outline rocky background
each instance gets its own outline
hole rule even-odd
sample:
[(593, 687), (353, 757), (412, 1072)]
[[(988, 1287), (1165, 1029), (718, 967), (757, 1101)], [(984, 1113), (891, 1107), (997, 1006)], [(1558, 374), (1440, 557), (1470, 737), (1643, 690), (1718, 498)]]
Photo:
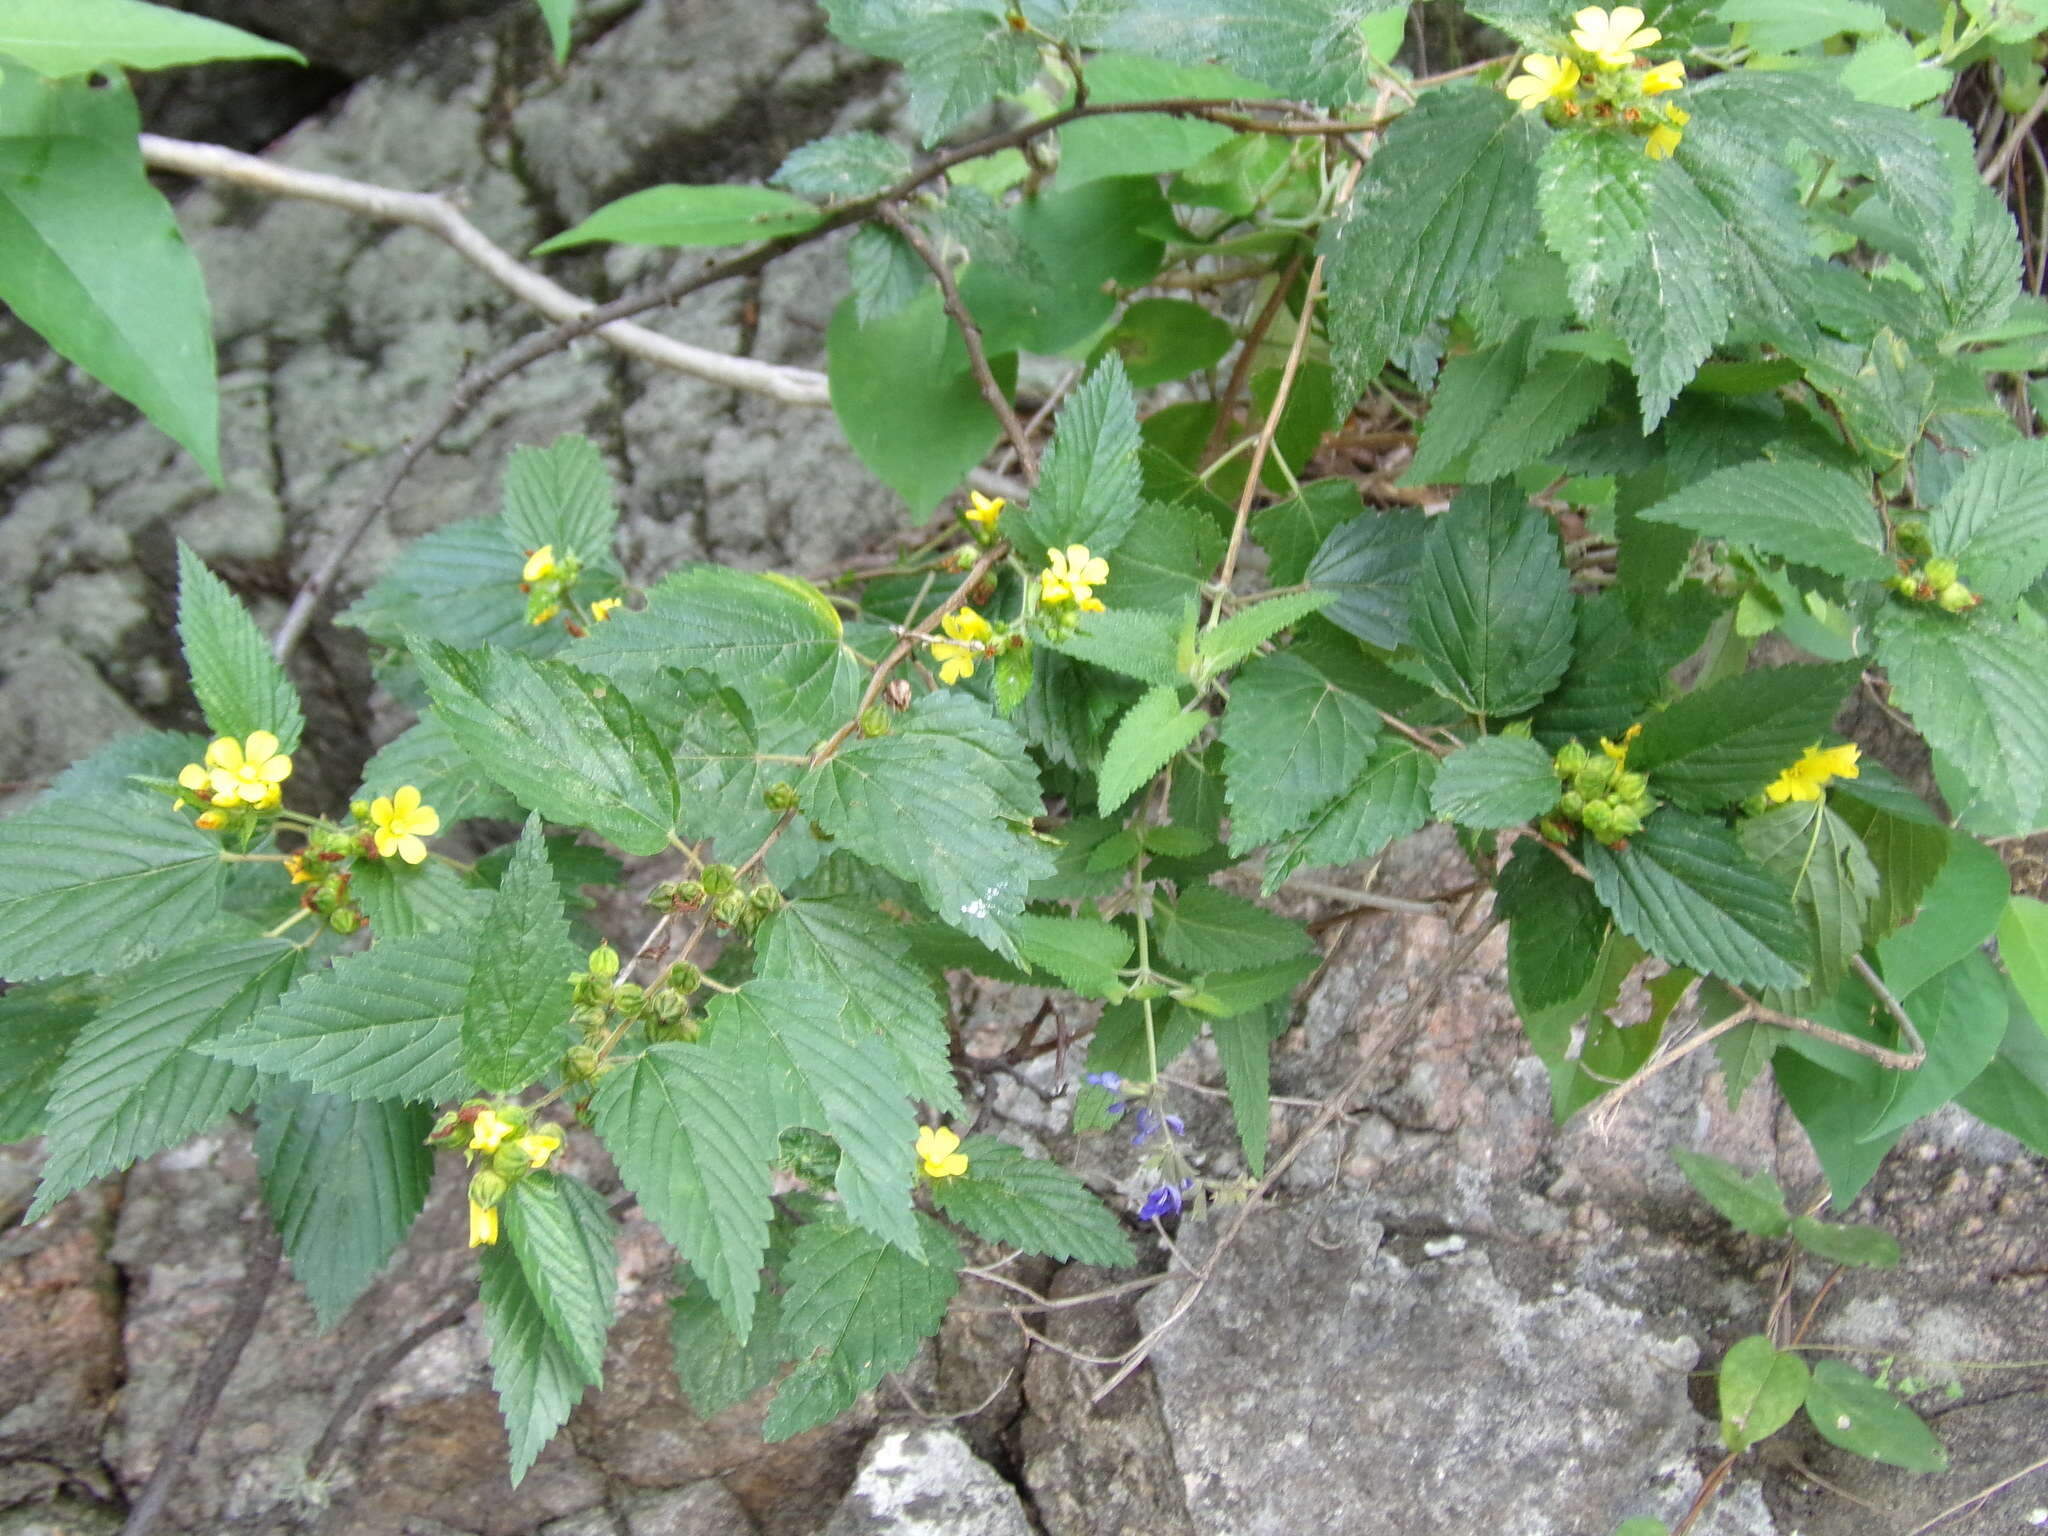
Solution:
[[(279, 1284), (160, 1530), (339, 1536), (799, 1536), (872, 1532), (1070, 1536), (1605, 1535), (1630, 1514), (1681, 1515), (1716, 1459), (1710, 1369), (1728, 1343), (1762, 1326), (1781, 1281), (1778, 1247), (1733, 1234), (1681, 1182), (1666, 1153), (1675, 1143), (1774, 1170), (1796, 1200), (1821, 1190), (1799, 1129), (1765, 1090), (1731, 1114), (1704, 1051), (1630, 1098), (1608, 1125), (1552, 1127), (1542, 1069), (1522, 1050), (1494, 940), (1377, 1062), (1360, 1105), (1307, 1147), (1140, 1372), (1094, 1405), (1110, 1357), (1175, 1313), (1185, 1278), (1097, 1304), (1015, 1317), (1016, 1294), (974, 1282), (919, 1363), (838, 1425), (764, 1447), (760, 1400), (700, 1423), (677, 1395), (667, 1338), (668, 1263), (648, 1226), (627, 1218), (619, 1322), (605, 1377), (517, 1493), (508, 1490), (456, 1187), (440, 1190), (390, 1273), (326, 1336), (290, 1281)], [(68, 761), (140, 725), (197, 727), (171, 636), (174, 540), (186, 540), (273, 623), (330, 536), (369, 495), (396, 443), (433, 414), (467, 361), (497, 352), (537, 322), (427, 235), (226, 188), (176, 186), (183, 225), (209, 272), (224, 379), (228, 487), (217, 492), (152, 429), (17, 329), (0, 340), (0, 796), (19, 802)], [(188, 0), (301, 47), (316, 67), (197, 69), (146, 87), (146, 126), (392, 187), (457, 193), (485, 233), (517, 252), (640, 184), (762, 177), (807, 138), (893, 123), (899, 103), (887, 71), (833, 43), (810, 0), (620, 0), (588, 5), (571, 68), (558, 72), (527, 0)], [(0, 1536), (117, 1532), (232, 1301), (259, 1209), (247, 1136), (230, 1126), (18, 1227), (38, 1166), (34, 1143), (0, 1154)], [(1916, 1127), (1851, 1214), (1892, 1229), (1906, 1252), (1897, 1272), (1851, 1272), (1822, 1301), (1812, 1339), (1931, 1383), (1916, 1402), (1950, 1449), (1949, 1474), (1914, 1478), (1847, 1457), (1798, 1427), (1753, 1453), (1696, 1530), (1716, 1536), (1903, 1534), (2048, 1452), (2048, 1363), (2048, 1310), (2048, 1193), (2040, 1161), (1958, 1116)], [(829, 416), (657, 372), (588, 341), (501, 388), (426, 459), (351, 564), (358, 591), (412, 535), (493, 508), (506, 452), (577, 430), (603, 446), (623, 486), (626, 556), (640, 577), (700, 557), (817, 573), (890, 537), (901, 509), (851, 458)], [(1440, 921), (1376, 913), (1326, 925), (1327, 963), (1277, 1050), (1273, 1148), (1286, 1147), (1454, 943)], [(652, 319), (656, 329), (724, 351), (817, 368), (842, 267), (828, 244)], [(366, 712), (368, 662), (353, 633), (316, 625), (294, 664), (313, 719), (300, 777), (333, 800), (398, 720)], [(1050, 1057), (992, 1086), (1005, 1133), (1051, 1151), (1130, 1210), (1131, 1155), (1116, 1136), (1073, 1141)], [(1192, 1139), (1222, 1175), (1240, 1165), (1214, 1062), (1198, 1053), (1181, 1066)], [(1449, 841), (1424, 835), (1389, 854), (1378, 888), (1425, 897), (1467, 877)], [(2032, 1476), (1940, 1529), (2012, 1533), (2048, 1524), (2048, 1476)], [(550, 273), (597, 300), (664, 268), (660, 252), (557, 257)], [(1036, 994), (991, 990), (958, 997), (977, 1049), (1001, 1052), (1038, 1008)], [(1223, 1221), (1148, 1241), (1148, 1274), (1206, 1264)], [(1041, 1265), (1003, 1273), (1064, 1299), (1128, 1278)], [(1802, 1311), (1825, 1276), (1811, 1262), (1789, 1281)]]

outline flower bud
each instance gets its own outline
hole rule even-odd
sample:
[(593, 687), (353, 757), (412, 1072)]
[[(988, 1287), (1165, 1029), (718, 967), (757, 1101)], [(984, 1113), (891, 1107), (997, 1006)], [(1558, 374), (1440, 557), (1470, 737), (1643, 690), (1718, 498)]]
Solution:
[(350, 801), (349, 808), (349, 815), (356, 821), (366, 823), (371, 820), (371, 806), (369, 801), (358, 799)]
[(1960, 575), (1958, 562), (1948, 558), (1935, 558), (1926, 562), (1922, 572), (1925, 582), (1939, 592), (1954, 584)]
[(654, 1019), (666, 1023), (679, 1022), (689, 1012), (689, 1004), (685, 997), (673, 991), (663, 990), (650, 995), (649, 1004)]
[(736, 926), (752, 910), (745, 894), (733, 890), (718, 897), (713, 910), (717, 921), (728, 926)]
[(1648, 799), (1648, 780), (1645, 774), (1624, 770), (1616, 775), (1611, 788), (1612, 797), (1625, 804), (1637, 803)]
[(907, 679), (899, 677), (891, 680), (885, 689), (884, 698), (890, 707), (899, 712), (909, 709), (913, 697), (911, 686)]
[(701, 886), (704, 893), (714, 898), (721, 897), (737, 889), (737, 873), (733, 866), (726, 864), (712, 864), (705, 867), (702, 872)]
[(1903, 573), (1891, 579), (1888, 584), (1893, 590), (1910, 599), (1917, 597), (1920, 584), (1918, 577), (1910, 573)]
[(767, 809), (779, 813), (796, 811), (800, 802), (796, 788), (785, 781), (778, 781), (767, 788), (763, 794), (763, 802)]
[(859, 731), (863, 737), (871, 739), (887, 735), (891, 728), (889, 711), (881, 705), (872, 705), (861, 712), (858, 722)]
[(487, 1166), (471, 1178), (468, 1195), (471, 1202), (486, 1209), (496, 1207), (510, 1191), (509, 1181)]
[(530, 1171), (531, 1163), (530, 1153), (519, 1138), (507, 1138), (492, 1155), (487, 1171), (504, 1179), (508, 1184), (515, 1183)]
[(679, 912), (693, 908), (704, 898), (704, 889), (700, 882), (694, 880), (665, 881), (656, 886), (647, 898), (647, 905), (655, 911)]
[(758, 912), (764, 915), (771, 914), (780, 909), (783, 903), (783, 896), (774, 884), (765, 881), (755, 884), (748, 893), (749, 904)]
[(563, 1074), (568, 1081), (577, 1082), (594, 1080), (601, 1073), (603, 1062), (598, 1052), (591, 1044), (580, 1044), (570, 1048), (564, 1057)]
[(680, 1019), (672, 1022), (657, 1019), (648, 1021), (645, 1029), (649, 1043), (693, 1043), (701, 1037), (701, 1023), (695, 1018), (687, 1015)]
[(226, 825), (226, 817), (217, 811), (209, 810), (202, 813), (195, 818), (195, 824), (200, 830), (211, 831), (219, 830)]
[(1583, 745), (1576, 740), (1572, 740), (1558, 750), (1553, 759), (1554, 772), (1562, 779), (1570, 779), (1588, 765), (1589, 755)]
[(613, 996), (613, 1003), (619, 1013), (627, 1017), (632, 1017), (639, 1013), (644, 1006), (646, 995), (644, 989), (637, 984), (627, 983), (616, 986)]
[(437, 1121), (423, 1145), (440, 1150), (461, 1150), (468, 1146), (470, 1138), (470, 1127), (461, 1118), (458, 1111), (447, 1111)]
[(1978, 606), (1980, 599), (1969, 589), (1959, 582), (1950, 584), (1939, 592), (1938, 603), (1941, 608), (1950, 613), (1959, 613)]
[(1575, 820), (1582, 819), (1586, 803), (1585, 797), (1573, 789), (1566, 789), (1560, 797), (1555, 808), (1557, 814)]
[(1572, 786), (1590, 801), (1602, 796), (1612, 784), (1617, 768), (1613, 760), (1604, 755), (1590, 757), (1586, 766), (1574, 775)]
[(345, 935), (355, 933), (362, 925), (362, 916), (355, 908), (347, 906), (339, 906), (329, 913), (327, 921), (334, 932)]
[(702, 986), (702, 970), (692, 962), (679, 962), (670, 968), (665, 979), (665, 987), (678, 995), (686, 997), (696, 992)]
[(604, 980), (610, 980), (618, 975), (620, 968), (620, 958), (615, 950), (608, 944), (603, 944), (589, 953), (587, 964), (589, 975)]
[(1923, 519), (1913, 518), (1899, 521), (1894, 528), (1895, 543), (1902, 552), (1913, 555), (1924, 556), (1932, 552), (1928, 525)]

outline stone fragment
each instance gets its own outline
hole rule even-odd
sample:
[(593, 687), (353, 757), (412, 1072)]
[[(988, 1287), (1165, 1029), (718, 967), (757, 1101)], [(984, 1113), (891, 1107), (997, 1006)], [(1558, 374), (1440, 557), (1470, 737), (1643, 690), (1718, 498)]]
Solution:
[(852, 1488), (821, 1536), (1032, 1536), (1031, 1527), (1014, 1488), (973, 1454), (963, 1436), (948, 1427), (885, 1430), (870, 1446)]

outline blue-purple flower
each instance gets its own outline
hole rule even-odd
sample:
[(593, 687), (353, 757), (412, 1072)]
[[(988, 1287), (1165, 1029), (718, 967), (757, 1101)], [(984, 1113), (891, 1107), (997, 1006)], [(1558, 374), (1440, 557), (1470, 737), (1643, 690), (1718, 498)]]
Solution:
[(1193, 1179), (1183, 1179), (1177, 1183), (1169, 1181), (1151, 1191), (1137, 1213), (1140, 1221), (1154, 1220), (1169, 1215), (1178, 1215), (1183, 1207), (1185, 1194), (1192, 1188)]
[(1101, 1088), (1113, 1097), (1105, 1112), (1112, 1118), (1121, 1116), (1128, 1106), (1121, 1096), (1125, 1090), (1125, 1084), (1119, 1073), (1112, 1071), (1086, 1073), (1083, 1081)]
[(1158, 1132), (1162, 1124), (1175, 1136), (1185, 1134), (1185, 1124), (1180, 1116), (1170, 1113), (1163, 1113), (1146, 1104), (1138, 1109), (1135, 1119), (1137, 1129), (1130, 1139), (1133, 1146), (1141, 1146)]

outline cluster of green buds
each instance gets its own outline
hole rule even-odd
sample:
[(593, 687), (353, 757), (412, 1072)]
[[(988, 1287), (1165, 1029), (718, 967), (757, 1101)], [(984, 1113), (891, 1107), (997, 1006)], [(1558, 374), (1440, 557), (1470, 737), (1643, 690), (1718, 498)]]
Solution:
[(694, 1042), (700, 1038), (702, 1025), (691, 1009), (691, 999), (703, 984), (702, 971), (694, 964), (684, 960), (671, 967), (661, 980), (648, 990), (642, 1024), (650, 1043)]
[(560, 612), (581, 573), (580, 561), (573, 552), (565, 552), (558, 557), (552, 545), (545, 545), (529, 552), (521, 574), (520, 590), (526, 595), (528, 623), (535, 626), (546, 624)]
[(688, 906), (708, 903), (712, 917), (719, 924), (751, 935), (763, 921), (781, 908), (784, 897), (772, 882), (760, 881), (745, 889), (740, 885), (739, 872), (731, 865), (713, 864), (703, 867), (698, 880), (674, 883), (684, 893), (695, 893)]
[(534, 1119), (530, 1109), (474, 1098), (441, 1116), (424, 1144), (437, 1150), (461, 1151), (467, 1164), (484, 1163), (472, 1176), (469, 1189), (470, 1247), (495, 1244), (499, 1238), (498, 1208), (519, 1182), (543, 1167), (562, 1146), (564, 1138), (560, 1126)]
[(1917, 567), (1902, 559), (1900, 574), (1889, 583), (1902, 597), (1920, 603), (1932, 603), (1948, 613), (1964, 613), (1981, 605), (1982, 599), (1959, 581), (1959, 566), (1953, 559), (1935, 556)]
[(1590, 752), (1575, 738), (1553, 755), (1553, 771), (1564, 785), (1557, 804), (1539, 825), (1543, 835), (1555, 842), (1569, 841), (1571, 826), (1578, 825), (1608, 847), (1617, 846), (1639, 830), (1658, 803), (1650, 795), (1647, 775), (1626, 768), (1628, 748), (1642, 727), (1633, 725), (1619, 744), (1602, 739), (1599, 752)]
[(301, 906), (322, 917), (335, 932), (349, 935), (368, 922), (350, 895), (351, 874), (346, 862), (347, 854), (333, 846), (338, 839), (343, 849), (351, 845), (346, 836), (324, 828), (315, 828), (304, 851), (286, 858), (285, 867), (294, 885), (308, 886), (299, 896)]

